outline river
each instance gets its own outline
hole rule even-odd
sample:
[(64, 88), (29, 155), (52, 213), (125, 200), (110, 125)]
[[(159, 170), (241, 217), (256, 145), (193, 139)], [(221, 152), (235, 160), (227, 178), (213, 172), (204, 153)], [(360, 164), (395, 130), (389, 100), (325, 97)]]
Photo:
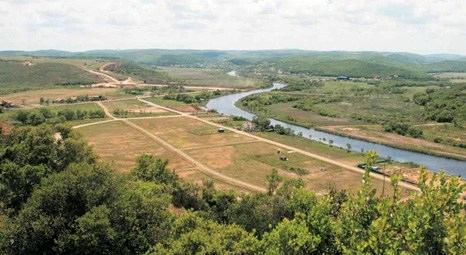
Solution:
[[(270, 118), (272, 126), (278, 124), (291, 129), (297, 134), (301, 133), (305, 138), (327, 143), (331, 139), (334, 146), (346, 149), (348, 143), (351, 145), (351, 150), (357, 152), (372, 150), (376, 151), (381, 157), (388, 158), (400, 162), (412, 162), (424, 166), (433, 171), (437, 172), (444, 170), (447, 174), (466, 178), (466, 161), (462, 161), (405, 150), (361, 140), (328, 133), (287, 123)], [(247, 96), (259, 93), (268, 92), (274, 89), (279, 89), (285, 87), (285, 84), (278, 83), (274, 83), (272, 87), (227, 95), (211, 99), (206, 106), (209, 109), (213, 109), (222, 114), (234, 116), (240, 116), (250, 120), (254, 119), (255, 115), (239, 108), (234, 105), (237, 101)]]

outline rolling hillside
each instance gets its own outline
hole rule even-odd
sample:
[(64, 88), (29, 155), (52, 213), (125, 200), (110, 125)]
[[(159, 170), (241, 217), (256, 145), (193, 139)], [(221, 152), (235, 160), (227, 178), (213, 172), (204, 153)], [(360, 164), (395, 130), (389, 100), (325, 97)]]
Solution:
[(306, 73), (314, 75), (329, 76), (347, 75), (353, 77), (369, 77), (380, 76), (382, 77), (397, 76), (405, 78), (423, 78), (427, 76), (426, 74), (414, 69), (403, 68), (392, 65), (383, 64), (373, 61), (367, 61), (356, 59), (337, 59), (317, 57), (297, 56), (289, 57), (281, 58), (276, 61), (272, 61), (280, 68), (291, 73)]
[(4, 94), (6, 93), (42, 87), (50, 87), (60, 85), (71, 85), (92, 84), (100, 81), (99, 78), (73, 65), (61, 63), (49, 63), (45, 62), (38, 63), (34, 63), (12, 60), (0, 60), (0, 93)]
[(461, 55), (443, 54), (424, 55), (400, 52), (362, 52), (328, 51), (282, 50), (236, 51), (204, 50), (177, 50), (155, 49), (136, 49), (132, 50), (97, 50), (81, 52), (70, 52), (51, 50), (28, 52), (14, 51), (0, 52), (0, 55), (17, 56), (21, 55), (78, 58), (95, 58), (124, 60), (151, 66), (205, 67), (242, 68), (253, 68), (268, 65), (272, 65), (278, 68), (292, 72), (302, 72), (325, 76), (346, 75), (357, 77), (390, 76), (395, 75), (408, 78), (426, 78), (430, 72), (466, 72), (466, 57)]

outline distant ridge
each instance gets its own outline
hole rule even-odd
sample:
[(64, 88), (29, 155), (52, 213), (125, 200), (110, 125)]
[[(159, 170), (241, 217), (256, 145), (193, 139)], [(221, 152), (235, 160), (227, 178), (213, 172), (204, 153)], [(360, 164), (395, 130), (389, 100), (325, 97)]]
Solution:
[(119, 59), (154, 66), (195, 66), (199, 67), (224, 63), (241, 66), (272, 65), (280, 69), (292, 72), (302, 72), (319, 75), (349, 75), (357, 77), (385, 76), (394, 75), (410, 78), (422, 78), (432, 72), (466, 72), (466, 56), (451, 54), (431, 54), (425, 55), (403, 52), (350, 51), (317, 51), (293, 49), (273, 50), (201, 50), (179, 49), (133, 49), (115, 50), (109, 49), (74, 52), (55, 50), (26, 51), (0, 51), (0, 56), (28, 56), (47, 57)]

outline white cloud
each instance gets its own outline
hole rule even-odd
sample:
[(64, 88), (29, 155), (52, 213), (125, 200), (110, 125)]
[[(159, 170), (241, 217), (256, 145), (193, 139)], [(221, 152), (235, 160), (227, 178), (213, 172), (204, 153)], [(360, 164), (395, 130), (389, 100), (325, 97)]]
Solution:
[(73, 1), (55, 0), (0, 0), (0, 49), (44, 49), (53, 48), (69, 50), (83, 50), (101, 48), (157, 48), (246, 49), (294, 48), (318, 50), (372, 50), (405, 51), (425, 53), (437, 52), (466, 53), (466, 1), (462, 0), (316, 0), (233, 0), (77, 0)]

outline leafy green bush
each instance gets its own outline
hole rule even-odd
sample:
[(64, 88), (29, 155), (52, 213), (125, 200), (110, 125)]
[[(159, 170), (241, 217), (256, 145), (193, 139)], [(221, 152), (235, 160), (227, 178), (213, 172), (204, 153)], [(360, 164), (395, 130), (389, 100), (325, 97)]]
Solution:
[(18, 122), (22, 125), (29, 125), (36, 126), (45, 123), (61, 123), (67, 121), (88, 119), (105, 118), (105, 112), (101, 110), (88, 110), (90, 111), (82, 110), (76, 110), (66, 109), (55, 112), (53, 112), (45, 108), (43, 108), (38, 111), (30, 111), (20, 110), (12, 117), (14, 121)]
[(384, 125), (384, 129), (386, 132), (390, 132), (399, 134), (405, 136), (410, 136), (415, 138), (419, 138), (423, 137), (423, 131), (420, 129), (410, 126), (409, 125), (405, 123), (400, 123), (390, 122), (385, 124)]

